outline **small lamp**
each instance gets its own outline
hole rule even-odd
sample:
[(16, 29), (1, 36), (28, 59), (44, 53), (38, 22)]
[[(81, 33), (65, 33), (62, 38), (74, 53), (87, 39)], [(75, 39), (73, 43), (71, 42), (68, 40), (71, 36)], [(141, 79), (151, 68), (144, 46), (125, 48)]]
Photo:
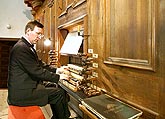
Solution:
[(51, 41), (50, 38), (48, 38), (44, 40), (44, 45), (46, 46), (50, 46), (51, 45)]

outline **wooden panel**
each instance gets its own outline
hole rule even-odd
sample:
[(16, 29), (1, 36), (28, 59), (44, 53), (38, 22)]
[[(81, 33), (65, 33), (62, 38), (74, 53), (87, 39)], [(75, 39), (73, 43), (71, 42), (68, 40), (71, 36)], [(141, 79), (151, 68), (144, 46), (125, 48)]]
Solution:
[(160, 29), (158, 33), (159, 38), (158, 41), (159, 39), (158, 47), (158, 51), (157, 51), (159, 55), (159, 60), (157, 61), (161, 62), (159, 64), (161, 65), (157, 65), (161, 68), (159, 68), (160, 74), (159, 72), (158, 76), (161, 77), (159, 81), (159, 91), (160, 89), (159, 93), (160, 95), (159, 106), (159, 110), (160, 118), (163, 119), (165, 118), (165, 0), (160, 0), (160, 5), (159, 3), (160, 8), (159, 13), (160, 18), (158, 19), (160, 19), (159, 24), (160, 26), (159, 27)]
[[(51, 9), (47, 7), (45, 9), (45, 14), (44, 18), (45, 16), (44, 21), (44, 32), (45, 38), (43, 40), (50, 38), (50, 32), (51, 28), (50, 30), (51, 26), (50, 28), (51, 24), (51, 18), (50, 20), (51, 16), (50, 17), (51, 13)], [(50, 46), (47, 46), (43, 44), (44, 50), (44, 55), (43, 59), (47, 64), (49, 62), (48, 59), (49, 56), (48, 53), (50, 50)]]
[[(70, 2), (70, 4), (62, 9), (63, 10), (64, 8), (64, 11), (57, 17), (59, 17), (58, 22), (58, 28), (60, 28), (64, 26), (66, 27), (66, 25), (71, 25), (74, 21), (74, 23), (80, 19), (82, 19), (85, 15), (86, 17), (86, 0), (82, 0), (75, 2), (72, 0), (72, 2)], [(60, 6), (57, 6), (58, 9)], [(61, 11), (59, 8), (59, 12)], [(60, 5), (62, 4), (57, 4)], [(67, 2), (66, 3), (67, 5)]]
[[(106, 21), (107, 27), (108, 28), (109, 28), (107, 32), (106, 51), (106, 59), (105, 63), (131, 67), (150, 70), (155, 70), (155, 44), (155, 14), (156, 10), (155, 6), (156, 6), (155, 0), (133, 0), (135, 1), (129, 0), (111, 0), (111, 2), (109, 2), (110, 8), (108, 9)], [(108, 8), (108, 4), (107, 7)]]
[[(120, 99), (123, 99), (123, 101), (132, 104), (133, 106), (138, 107), (139, 109), (142, 109), (144, 113), (143, 116), (145, 119), (153, 119), (158, 116), (158, 104), (159, 105), (159, 81), (162, 80), (163, 78), (161, 79), (162, 76), (159, 76), (161, 74), (161, 72), (159, 72), (160, 67), (162, 67), (161, 59), (160, 61), (158, 56), (156, 57), (156, 71), (141, 70), (141, 69), (145, 69), (143, 67), (141, 69), (137, 69), (138, 67), (136, 65), (138, 64), (134, 64), (132, 67), (131, 66), (124, 66), (124, 64), (121, 65), (110, 65), (106, 63), (103, 63), (105, 59), (105, 54), (108, 54), (106, 58), (108, 58), (110, 56), (110, 43), (112, 42), (110, 40), (111, 39), (110, 28), (112, 27), (113, 23), (112, 24), (110, 18), (111, 18), (111, 14), (112, 11), (110, 11), (110, 3), (111, 3), (111, 0), (101, 0), (101, 1), (98, 0), (96, 2), (94, 2), (91, 0), (88, 3), (88, 32), (90, 36), (88, 38), (88, 48), (93, 49), (93, 51), (94, 53), (98, 54), (98, 59), (93, 60), (98, 63), (98, 66), (97, 72), (98, 72), (98, 80), (96, 85), (106, 90), (109, 94), (114, 95)], [(156, 45), (158, 49), (158, 44), (157, 43), (161, 42), (159, 41), (159, 38), (155, 36), (156, 43)], [(159, 3), (157, 3), (158, 1), (154, 1), (154, 4), (151, 1), (150, 4), (152, 3), (152, 5), (158, 6)], [(120, 6), (122, 5), (125, 0), (120, 0)], [(146, 2), (142, 0), (135, 1), (134, 2), (137, 3), (137, 2)], [(156, 30), (156, 29), (154, 29), (155, 30), (155, 35), (156, 35), (159, 31)], [(158, 24), (157, 23), (155, 23), (156, 26), (155, 28), (158, 27)], [(131, 68), (135, 65), (137, 68)], [(134, 40), (133, 39), (131, 43), (134, 43)], [(157, 10), (155, 10), (156, 13), (158, 15)], [(132, 34), (129, 34), (130, 36), (133, 37)], [(131, 10), (125, 12), (131, 12)], [(163, 87), (163, 82), (161, 87)], [(113, 2), (117, 0), (113, 0)], [(159, 18), (155, 18), (155, 20)], [(145, 24), (145, 20), (144, 20), (144, 24)], [(121, 35), (118, 33), (117, 35)], [(140, 6), (143, 7), (143, 5)], [(163, 29), (163, 26), (162, 26), (162, 29)], [(165, 37), (162, 37), (162, 39)]]

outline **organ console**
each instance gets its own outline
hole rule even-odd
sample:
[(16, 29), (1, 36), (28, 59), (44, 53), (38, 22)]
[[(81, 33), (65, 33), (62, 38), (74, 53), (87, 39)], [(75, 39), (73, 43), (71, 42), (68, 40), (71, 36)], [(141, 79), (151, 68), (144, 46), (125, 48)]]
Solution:
[[(81, 91), (88, 97), (89, 97), (101, 94), (102, 93), (91, 85), (95, 85), (92, 82), (97, 80), (97, 77), (92, 76), (93, 73), (92, 72), (96, 70), (94, 69), (96, 68), (92, 67), (93, 60), (92, 55), (88, 53), (89, 54), (80, 54), (80, 52), (77, 56), (81, 58), (81, 62), (80, 65), (71, 64), (67, 64), (67, 66), (63, 66), (60, 68), (65, 69), (60, 73), (66, 74), (64, 75), (68, 75), (69, 79), (70, 80), (62, 79), (60, 81), (61, 83), (66, 86), (70, 89), (75, 92), (80, 91)], [(61, 68), (64, 67), (66, 68)]]
[[(74, 47), (69, 44), (74, 41), (75, 41), (81, 46), (81, 42), (77, 42), (78, 40), (82, 41), (81, 36), (83, 37), (85, 35), (81, 35), (78, 27), (79, 35), (78, 33), (79, 38), (74, 38), (78, 35), (74, 33), (69, 34), (64, 43), (61, 49), (60, 54), (63, 55), (68, 56), (69, 62), (65, 65), (60, 67), (58, 72), (60, 75), (60, 79), (58, 84), (65, 90), (66, 90), (70, 97), (70, 101), (68, 103), (71, 108), (80, 116), (85, 119), (84, 116), (85, 112), (90, 118), (90, 116), (95, 118), (93, 119), (100, 118), (102, 119), (107, 118), (117, 119), (116, 118), (122, 119), (126, 119), (129, 117), (133, 119), (133, 118), (137, 118), (143, 113), (139, 110), (138, 110), (131, 106), (124, 103), (113, 97), (106, 94), (107, 92), (99, 87), (97, 87), (96, 83), (98, 78), (97, 67), (98, 69), (98, 64), (96, 59), (98, 58), (98, 54), (93, 54), (93, 49), (88, 49), (88, 53), (76, 53), (80, 51), (74, 51), (73, 53), (72, 47)], [(58, 60), (59, 56), (57, 51), (53, 50), (50, 50), (49, 55), (51, 60), (50, 63), (52, 65), (58, 67)], [(85, 108), (87, 111), (84, 111)], [(129, 110), (129, 113), (126, 111)], [(84, 108), (80, 108), (83, 106)], [(76, 50), (78, 49), (73, 49)]]
[[(93, 77), (93, 72), (95, 72), (96, 68), (92, 67), (93, 59), (89, 54), (89, 56), (85, 55), (79, 55), (79, 57), (81, 57), (83, 63), (79, 63), (82, 65), (68, 64), (66, 65), (68, 66), (62, 66), (63, 71), (60, 73), (68, 76), (65, 77), (69, 77), (69, 80), (64, 78), (60, 79), (60, 83), (72, 91), (72, 93), (68, 91), (68, 93), (74, 96), (71, 96), (71, 106), (72, 104), (75, 109), (75, 105), (78, 105), (79, 105), (79, 109), (78, 107), (77, 110), (82, 111), (86, 114), (93, 119), (110, 119), (108, 118), (117, 119), (129, 119), (127, 118), (135, 119), (139, 118), (142, 114), (142, 111), (135, 108), (125, 103), (120, 101), (117, 99), (102, 92), (102, 90), (98, 87), (94, 85), (94, 81), (96, 81), (98, 77), (94, 76)], [(78, 113), (84, 118), (82, 112)], [(82, 92), (81, 94), (78, 92)], [(83, 95), (85, 95), (85, 99), (84, 97)]]

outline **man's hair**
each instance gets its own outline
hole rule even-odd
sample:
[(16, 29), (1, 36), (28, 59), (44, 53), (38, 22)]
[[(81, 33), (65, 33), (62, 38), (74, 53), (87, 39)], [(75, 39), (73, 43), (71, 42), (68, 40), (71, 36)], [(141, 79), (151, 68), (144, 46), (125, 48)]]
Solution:
[(33, 21), (29, 21), (25, 27), (25, 32), (26, 34), (26, 30), (29, 28), (32, 30), (34, 30), (35, 25), (36, 26), (40, 28), (43, 28), (44, 27), (43, 24), (42, 24), (36, 20), (31, 20)]

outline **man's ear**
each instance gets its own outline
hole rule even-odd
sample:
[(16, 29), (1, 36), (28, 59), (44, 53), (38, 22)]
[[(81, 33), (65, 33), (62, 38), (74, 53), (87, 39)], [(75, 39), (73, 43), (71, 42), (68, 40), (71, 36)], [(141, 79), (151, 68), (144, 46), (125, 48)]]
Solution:
[(28, 34), (32, 31), (31, 30), (29, 27), (26, 31), (26, 34)]

